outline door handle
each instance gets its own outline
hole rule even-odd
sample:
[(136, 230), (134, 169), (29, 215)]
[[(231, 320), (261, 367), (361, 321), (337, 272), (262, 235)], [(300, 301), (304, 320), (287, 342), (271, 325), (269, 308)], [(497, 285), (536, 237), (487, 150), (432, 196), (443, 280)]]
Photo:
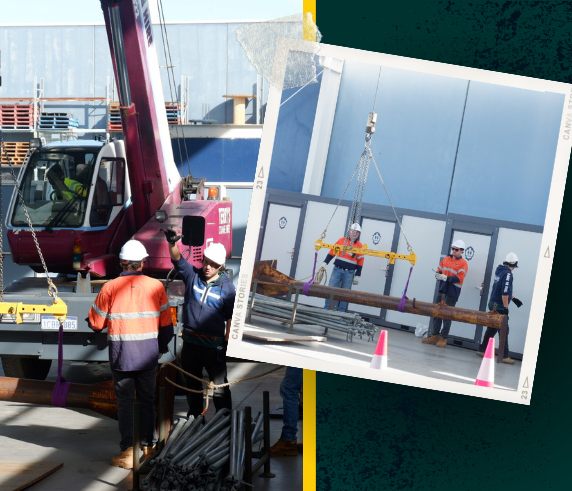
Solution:
[(480, 296), (484, 295), (483, 294), (484, 288), (484, 283), (482, 283), (480, 287), (476, 286), (475, 285), (475, 289), (478, 289), (480, 292)]

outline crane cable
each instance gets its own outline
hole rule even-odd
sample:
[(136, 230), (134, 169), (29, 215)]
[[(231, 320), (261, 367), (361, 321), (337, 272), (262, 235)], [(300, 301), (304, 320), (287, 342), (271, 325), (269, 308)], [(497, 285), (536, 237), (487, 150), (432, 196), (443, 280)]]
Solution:
[[(169, 42), (166, 28), (166, 24), (163, 9), (162, 0), (159, 0), (158, 4), (160, 27), (161, 25), (161, 34), (168, 78), (169, 83), (168, 83), (171, 100), (174, 101), (174, 91), (176, 92), (174, 72)], [(181, 166), (183, 166), (183, 158), (181, 146), (181, 140), (183, 140), (183, 146), (185, 153), (186, 163), (187, 161), (188, 174), (192, 176), (188, 149), (184, 135), (179, 136), (179, 123), (173, 126), (175, 126), (176, 137)], [(181, 86), (181, 92), (184, 90)]]

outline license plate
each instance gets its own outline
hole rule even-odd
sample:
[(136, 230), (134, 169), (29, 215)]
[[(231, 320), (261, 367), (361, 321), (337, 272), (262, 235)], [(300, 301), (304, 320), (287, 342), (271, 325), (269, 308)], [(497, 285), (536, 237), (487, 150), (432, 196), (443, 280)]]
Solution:
[[(41, 320), (41, 330), (59, 330), (60, 324), (56, 317), (50, 316), (43, 316)], [(65, 321), (63, 325), (63, 330), (78, 330), (77, 317), (71, 317), (67, 316)]]

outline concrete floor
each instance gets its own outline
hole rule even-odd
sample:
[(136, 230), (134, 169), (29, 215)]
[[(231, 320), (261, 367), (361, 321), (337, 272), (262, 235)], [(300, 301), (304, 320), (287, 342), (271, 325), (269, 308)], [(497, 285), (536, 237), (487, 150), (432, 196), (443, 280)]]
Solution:
[[(403, 372), (443, 380), (469, 384), (473, 385), (483, 359), (472, 350), (449, 345), (445, 348), (438, 348), (432, 345), (423, 344), (413, 333), (387, 328), (388, 334), (388, 369), (395, 372)], [(281, 361), (285, 361), (284, 355), (290, 353), (321, 361), (325, 361), (339, 368), (335, 370), (323, 368), (324, 371), (333, 371), (344, 374), (342, 365), (368, 368), (372, 358), (381, 331), (379, 327), (374, 340), (367, 342), (367, 338), (354, 337), (352, 342), (346, 340), (346, 335), (339, 331), (329, 330), (326, 342), (288, 342), (282, 343), (257, 341), (247, 337), (243, 337), (243, 342), (254, 348), (281, 354)], [(522, 362), (516, 361), (515, 365), (495, 364), (495, 390), (517, 390)], [(251, 322), (245, 325), (244, 332), (252, 334), (257, 332), (266, 335), (287, 333), (289, 326), (279, 321), (254, 315), (252, 315)], [(294, 335), (318, 336), (323, 334), (324, 328), (316, 325), (296, 324), (294, 328)]]
[[(133, 485), (131, 472), (109, 465), (109, 459), (119, 451), (119, 435), (116, 421), (87, 410), (50, 407), (0, 401), (0, 447), (2, 451), (2, 460), (29, 462), (43, 462), (64, 463), (63, 467), (31, 487), (35, 491), (78, 491), (131, 490)], [(253, 380), (241, 382), (231, 387), (233, 406), (238, 409), (251, 406), (253, 416), (263, 409), (262, 391), (269, 390), (271, 410), (283, 403), (278, 392), (285, 368), (273, 373)], [(253, 482), (255, 490), (265, 491), (302, 490), (302, 455), (295, 457), (281, 457), (271, 459), (271, 470), (277, 477), (268, 479), (255, 476)], [(108, 364), (86, 364), (65, 362), (63, 374), (68, 382), (89, 384), (110, 380), (111, 376)], [(229, 381), (264, 373), (277, 365), (244, 362), (240, 363), (229, 363)], [(271, 438), (271, 445), (280, 437), (282, 419), (270, 419)], [(188, 409), (185, 396), (177, 396), (175, 403), (175, 416), (185, 416)], [(47, 380), (55, 381), (57, 374), (54, 363)], [(207, 414), (207, 420), (215, 413), (211, 400)], [(298, 442), (302, 442), (302, 420), (298, 426)], [(7, 491), (14, 488), (9, 486), (0, 488)], [(4, 375), (0, 365), (0, 377)]]

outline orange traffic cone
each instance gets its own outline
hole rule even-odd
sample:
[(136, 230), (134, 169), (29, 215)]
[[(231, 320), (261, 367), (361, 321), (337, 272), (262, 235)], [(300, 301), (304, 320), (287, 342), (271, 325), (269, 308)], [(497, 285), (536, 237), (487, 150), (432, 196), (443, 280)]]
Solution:
[(382, 370), (387, 369), (387, 354), (388, 334), (386, 330), (382, 330), (372, 359), (369, 367)]
[(475, 385), (494, 388), (494, 359), (495, 343), (494, 338), (490, 338), (488, 343), (482, 363), (476, 379)]

